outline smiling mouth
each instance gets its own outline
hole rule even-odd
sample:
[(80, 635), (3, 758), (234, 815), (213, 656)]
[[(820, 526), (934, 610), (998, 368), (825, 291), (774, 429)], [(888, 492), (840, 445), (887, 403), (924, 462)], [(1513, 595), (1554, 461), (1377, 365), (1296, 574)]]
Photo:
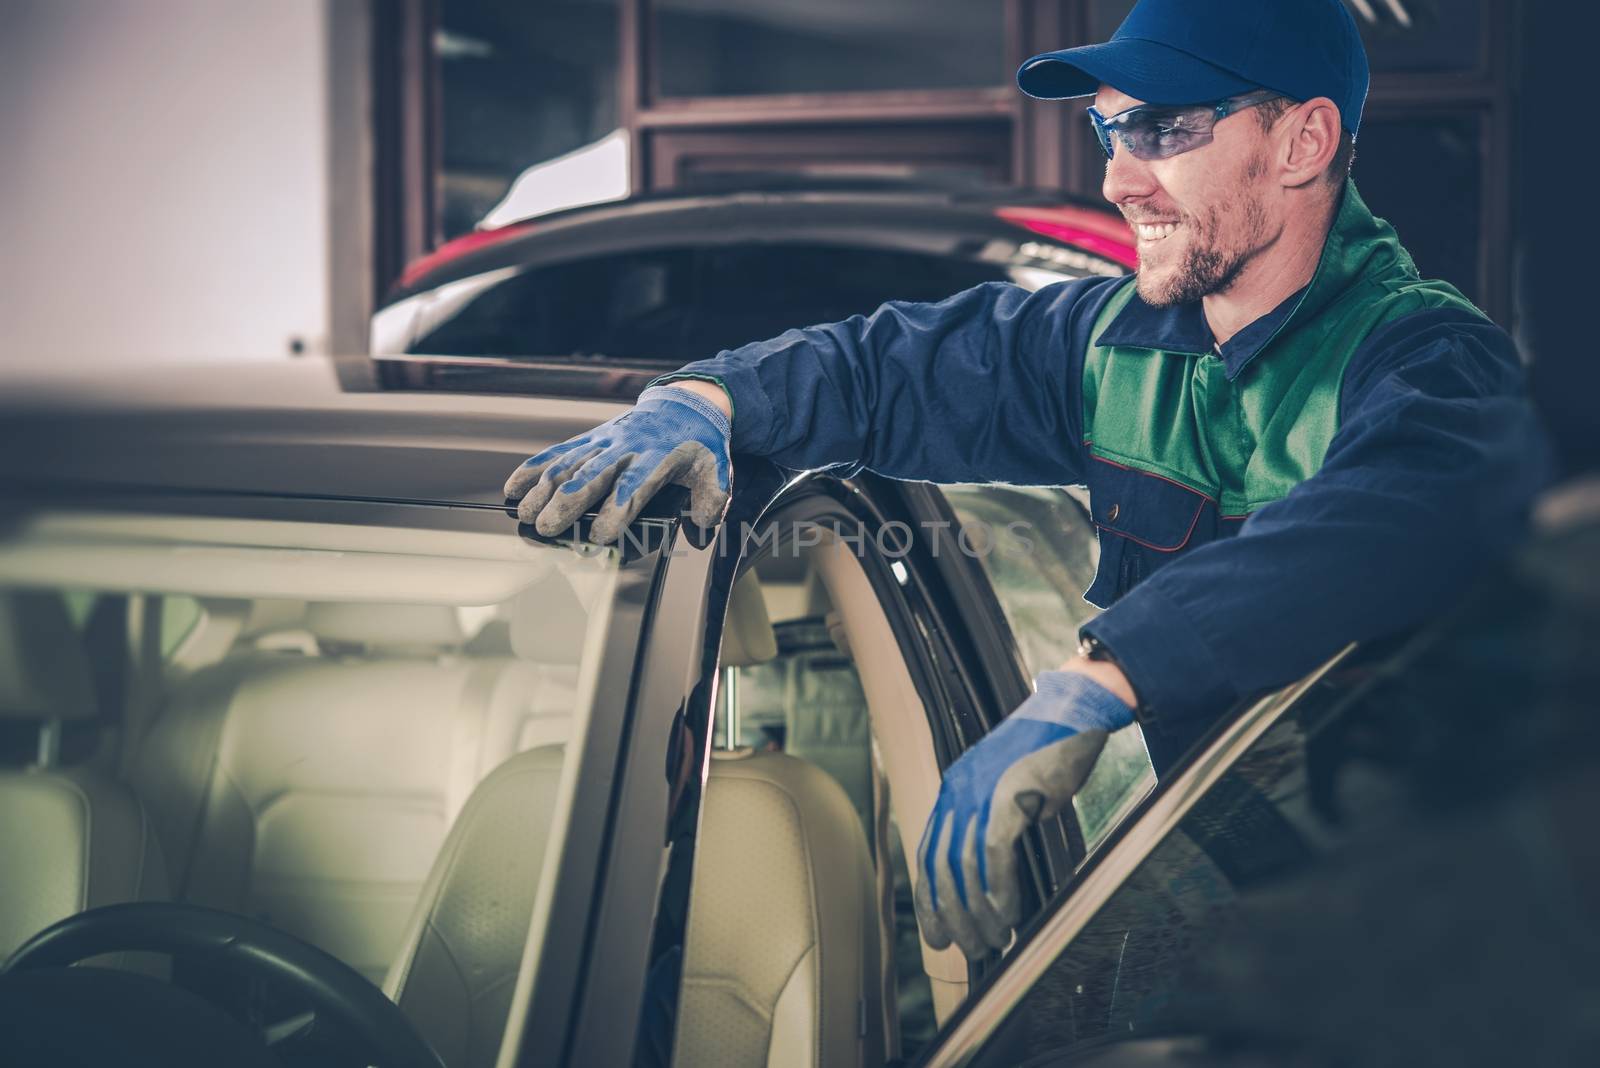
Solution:
[(1164, 239), (1176, 231), (1181, 224), (1174, 222), (1166, 223), (1144, 224), (1135, 224), (1134, 228), (1139, 240), (1152, 242)]

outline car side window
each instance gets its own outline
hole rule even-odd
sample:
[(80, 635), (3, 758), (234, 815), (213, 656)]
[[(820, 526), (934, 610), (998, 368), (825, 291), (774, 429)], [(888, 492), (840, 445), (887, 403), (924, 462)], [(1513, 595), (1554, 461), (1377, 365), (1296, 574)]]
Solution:
[(983, 282), (1007, 280), (1004, 265), (890, 249), (797, 243), (739, 243), (637, 250), (533, 267), (481, 290), (406, 346), (409, 352), (433, 355), (554, 356), (589, 355), (678, 365), (795, 328), (869, 314), (889, 300), (938, 301)]
[[(1078, 628), (1099, 611), (1082, 596), (1095, 577), (1099, 545), (1086, 510), (1069, 489), (1002, 486), (948, 486), (942, 491), (962, 526), (958, 549), (979, 559), (1003, 611), (1026, 669), (1032, 674), (1057, 668), (1076, 653)], [(1154, 772), (1137, 725), (1111, 735), (1091, 777), (1074, 800), (1086, 847), (1092, 851), (1155, 784)]]
[(692, 359), (753, 341), (777, 336), (790, 328), (841, 321), (855, 315), (869, 315), (888, 301), (937, 302), (981, 283), (1008, 279), (1003, 265), (890, 249), (853, 246), (752, 243), (703, 247), (698, 254), (700, 278), (686, 359)]
[[(780, 552), (756, 562), (741, 580), (731, 602), (723, 644), (721, 689), (713, 737), (714, 759), (737, 759), (738, 753), (783, 753), (822, 771), (841, 787), (862, 829), (874, 873), (883, 955), (880, 959), (885, 1046), (909, 1058), (930, 1041), (937, 1027), (929, 977), (925, 971), (914, 911), (905, 837), (889, 805), (887, 780), (863, 685), (841, 616), (804, 557)], [(753, 591), (759, 591), (765, 618), (749, 604)], [(771, 626), (771, 644), (763, 649), (763, 622)], [(831, 857), (827, 863), (844, 864), (846, 857)]]
[(163, 660), (170, 659), (203, 622), (204, 610), (198, 599), (183, 595), (173, 594), (162, 598), (160, 649)]

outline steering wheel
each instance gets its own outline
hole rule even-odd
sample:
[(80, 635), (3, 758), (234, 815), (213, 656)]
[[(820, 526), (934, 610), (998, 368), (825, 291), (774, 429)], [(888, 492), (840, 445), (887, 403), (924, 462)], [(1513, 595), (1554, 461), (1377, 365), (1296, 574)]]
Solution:
[(292, 936), (245, 916), (188, 904), (143, 902), (104, 906), (72, 915), (39, 932), (18, 948), (0, 969), (0, 974), (66, 966), (102, 954), (131, 951), (203, 955), (255, 977), (280, 981), (306, 999), (313, 1011), (350, 1035), (363, 1063), (388, 1068), (444, 1068), (442, 1061), (415, 1029), (400, 1008), (367, 979), (337, 958)]

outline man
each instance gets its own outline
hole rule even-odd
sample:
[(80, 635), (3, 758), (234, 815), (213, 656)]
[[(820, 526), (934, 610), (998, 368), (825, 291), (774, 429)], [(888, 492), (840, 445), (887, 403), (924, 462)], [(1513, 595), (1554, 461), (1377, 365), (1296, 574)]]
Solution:
[(1036, 679), (1036, 693), (949, 769), (919, 849), (917, 903), (924, 937), (937, 948), (954, 940), (970, 958), (1006, 946), (1020, 910), (1014, 843), (1029, 822), (1061, 811), (1087, 776), (1108, 732), (1139, 720), (1158, 770), (1166, 767), (1233, 701), (1295, 680), (1344, 644), (1403, 629), (1423, 621), (1513, 543), (1546, 467), (1545, 444), (1524, 396), (1519, 361), (1507, 336), (1447, 283), (1422, 280), (1390, 227), (1370, 214), (1347, 176), (1369, 78), (1361, 39), (1340, 0), (1141, 0), (1109, 43), (1038, 55), (1018, 72), (1022, 90), (1044, 99), (1095, 95), (1090, 115), (1107, 158), (1103, 192), (1135, 228), (1141, 262), (1135, 279), (1085, 279), (1029, 291), (986, 283), (936, 304), (887, 304), (871, 316), (797, 330), (689, 365), (646, 391), (630, 413), (529, 460), (506, 484), (522, 519), (553, 535), (596, 506), (595, 538), (613, 539), (660, 484), (688, 486), (695, 520), (713, 525), (728, 498), (730, 447), (797, 469), (859, 464), (895, 479), (1088, 485), (1101, 545), (1100, 571), (1085, 597), (1107, 609), (1083, 628), (1080, 656)]

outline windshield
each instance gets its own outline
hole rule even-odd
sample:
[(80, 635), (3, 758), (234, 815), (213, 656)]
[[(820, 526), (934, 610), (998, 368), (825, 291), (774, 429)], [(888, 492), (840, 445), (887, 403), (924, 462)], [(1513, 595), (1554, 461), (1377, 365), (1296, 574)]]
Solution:
[[(0, 687), (0, 757), (34, 786), (60, 781), (131, 819), (104, 817), (95, 826), (127, 828), (127, 841), (86, 843), (92, 865), (122, 865), (115, 896), (89, 893), (90, 905), (141, 899), (187, 901), (263, 920), (334, 955), (395, 997), (447, 1063), (464, 1063), (466, 1047), (497, 1049), (514, 988), (526, 989), (538, 958), (619, 572), (616, 555), (536, 544), (510, 534), (343, 523), (59, 511), (29, 515), (0, 535)], [(83, 895), (65, 885), (0, 903), (0, 960), (38, 930), (65, 916)], [(289, 1016), (297, 1006), (243, 989), (237, 1008), (258, 1020)], [(27, 840), (3, 836), (0, 867), (30, 871)], [(178, 965), (173, 981), (200, 982)]]

